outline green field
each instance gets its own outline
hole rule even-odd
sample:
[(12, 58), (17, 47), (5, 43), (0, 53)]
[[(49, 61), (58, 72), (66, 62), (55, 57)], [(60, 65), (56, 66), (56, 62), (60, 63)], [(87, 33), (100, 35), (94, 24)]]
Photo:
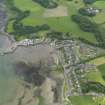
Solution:
[[(70, 0), (72, 1), (66, 0), (57, 0), (58, 5), (60, 6), (67, 7), (67, 16), (61, 16), (45, 17), (44, 14), (48, 9), (45, 8), (40, 5), (32, 0), (11, 0), (12, 3), (11, 7), (15, 7), (21, 11), (22, 11), (22, 14), (25, 11), (30, 11), (29, 16), (27, 16), (24, 18), (20, 19), (18, 26), (19, 25), (28, 26), (32, 26), (31, 28), (35, 26), (46, 24), (51, 27), (50, 28), (49, 30), (39, 31), (36, 33), (35, 34), (31, 33), (32, 35), (36, 35), (40, 37), (37, 38), (42, 38), (48, 36), (45, 34), (51, 30), (55, 30), (54, 31), (67, 33), (69, 32), (72, 37), (75, 38), (82, 38), (89, 41), (89, 42), (96, 43), (97, 43), (97, 41), (94, 34), (91, 32), (86, 32), (81, 30), (83, 29), (80, 29), (79, 25), (72, 20), (71, 17), (73, 15), (79, 14), (78, 10), (81, 8), (83, 8), (86, 6), (83, 1), (84, 0)], [(89, 80), (87, 81), (97, 82), (105, 86), (105, 57), (101, 57), (90, 61), (89, 63), (94, 64), (97, 66), (97, 70), (94, 70), (84, 74), (84, 76), (83, 80)], [(104, 103), (102, 98), (97, 98), (95, 101), (92, 96), (88, 96), (83, 95), (85, 96), (73, 96), (69, 97), (70, 103), (69, 105), (105, 105), (105, 96), (104, 99)], [(92, 17), (86, 17), (100, 26), (105, 28), (105, 1), (99, 0), (97, 0), (97, 1), (90, 5), (86, 5), (90, 7), (92, 7), (91, 6), (99, 9), (103, 9), (102, 12), (96, 14), (96, 16)], [(13, 11), (9, 8), (7, 9), (10, 9), (9, 14), (10, 12), (9, 20), (7, 25), (6, 30), (8, 33), (14, 32), (15, 29), (14, 29), (13, 25), (17, 16), (18, 18), (18, 11), (17, 13), (14, 9)], [(43, 97), (39, 97), (39, 105), (43, 105), (44, 101)], [(19, 35), (18, 41), (19, 40), (21, 40), (27, 38), (27, 36), (23, 35)], [(67, 85), (64, 86), (64, 91), (65, 91), (69, 88), (65, 86)], [(56, 74), (54, 75), (57, 75), (57, 71)], [(29, 34), (30, 36), (30, 33)], [(81, 81), (82, 83), (82, 80)], [(101, 101), (101, 104), (100, 103)]]
[(14, 0), (14, 5), (18, 8), (23, 11), (28, 10), (30, 10), (32, 12), (36, 12), (40, 10), (41, 10), (42, 7), (37, 4), (31, 0), (32, 1), (28, 0)]
[[(60, 4), (58, 5), (66, 6), (68, 9), (68, 16), (57, 17), (53, 17), (47, 18), (43, 16), (43, 15), (45, 11), (45, 9), (38, 4), (34, 2), (31, 0), (14, 0), (14, 6), (15, 6), (19, 9), (23, 11), (28, 10), (30, 11), (30, 16), (27, 17), (22, 20), (21, 23), (25, 24), (23, 25), (31, 26), (35, 26), (44, 24), (48, 24), (51, 28), (53, 30), (61, 32), (69, 32), (75, 37), (80, 37), (85, 39), (91, 42), (97, 43), (96, 42), (96, 40), (93, 34), (92, 33), (84, 32), (79, 28), (77, 24), (72, 21), (71, 17), (73, 14), (77, 14), (79, 8), (83, 7), (84, 5), (83, 1), (81, 0), (77, 0), (78, 2), (79, 3), (75, 3), (75, 1), (71, 1), (69, 2), (60, 0), (58, 3)], [(7, 29), (8, 33), (9, 32), (13, 31), (12, 24), (11, 20), (8, 24)]]
[(72, 96), (74, 97), (69, 97), (70, 100), (72, 105), (97, 105), (92, 98), (92, 96)]
[(97, 1), (92, 5), (95, 7), (101, 9), (105, 9), (105, 1), (104, 0), (102, 1), (103, 0), (99, 0)]
[(99, 24), (103, 24), (105, 21), (105, 13), (103, 11), (102, 13), (98, 13), (94, 18), (93, 16), (93, 21), (94, 21)]
[(101, 56), (103, 57), (99, 57), (90, 61), (89, 63), (94, 64), (97, 66), (104, 64), (105, 64), (105, 56)]
[(96, 97), (90, 96), (86, 95), (88, 96), (75, 96), (69, 97), (70, 102), (71, 103), (67, 105), (105, 105), (105, 97)]
[(99, 0), (95, 2), (92, 6), (99, 9), (102, 9), (101, 13), (99, 13), (94, 17), (93, 18), (93, 19), (96, 23), (101, 24), (105, 22), (105, 0)]
[(104, 80), (105, 80), (105, 64), (101, 64), (103, 65), (99, 65), (98, 68), (99, 69)]
[(82, 32), (84, 31), (80, 30), (76, 23), (75, 23), (71, 20), (70, 16), (77, 13), (78, 8), (82, 7), (83, 6), (83, 2), (81, 1), (80, 0), (79, 4), (75, 4), (74, 2), (68, 2), (64, 5), (68, 7), (68, 16), (66, 17), (59, 17), (45, 18), (43, 17), (43, 13), (39, 15), (36, 14), (36, 16), (33, 14), (31, 14), (27, 19), (26, 17), (23, 21), (22, 19), (22, 23), (25, 25), (29, 25), (33, 26), (35, 25), (46, 24), (46, 23), (54, 30), (62, 32), (70, 32), (72, 33), (74, 37), (81, 37), (85, 39), (87, 39), (92, 42), (96, 42), (95, 37), (94, 38), (93, 34), (86, 32)]
[(98, 71), (94, 71), (88, 72), (85, 76), (85, 78), (89, 81), (98, 82), (104, 85), (105, 85), (105, 82), (102, 77), (101, 72), (97, 70)]

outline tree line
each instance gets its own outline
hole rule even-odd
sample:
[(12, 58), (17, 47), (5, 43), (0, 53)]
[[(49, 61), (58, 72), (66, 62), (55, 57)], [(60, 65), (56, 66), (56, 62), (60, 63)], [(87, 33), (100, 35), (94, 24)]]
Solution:
[(56, 8), (58, 5), (55, 1), (51, 0), (33, 0), (33, 1), (38, 3), (45, 8)]
[(98, 46), (105, 48), (105, 29), (101, 27), (97, 24), (94, 22), (93, 22), (88, 18), (84, 16), (80, 15), (76, 14), (78, 15), (72, 15), (72, 17), (71, 17), (73, 21), (77, 23), (81, 30), (83, 30), (85, 32), (89, 32), (93, 33), (96, 38), (96, 39), (98, 42)]

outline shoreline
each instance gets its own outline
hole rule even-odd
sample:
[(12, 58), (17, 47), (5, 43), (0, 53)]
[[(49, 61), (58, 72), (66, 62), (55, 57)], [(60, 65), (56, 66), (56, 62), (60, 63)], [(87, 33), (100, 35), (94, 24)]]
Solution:
[(11, 43), (11, 45), (6, 48), (0, 48), (0, 56), (4, 56), (5, 54), (9, 54), (14, 52), (18, 47), (27, 47), (39, 45), (44, 43), (45, 44), (49, 43), (47, 42), (49, 41), (46, 42), (45, 40), (35, 39), (25, 39), (18, 42), (11, 36), (7, 33), (5, 32), (4, 32), (3, 28), (0, 32), (1, 35), (0, 36), (4, 36), (8, 38), (8, 41), (11, 41), (8, 43)]

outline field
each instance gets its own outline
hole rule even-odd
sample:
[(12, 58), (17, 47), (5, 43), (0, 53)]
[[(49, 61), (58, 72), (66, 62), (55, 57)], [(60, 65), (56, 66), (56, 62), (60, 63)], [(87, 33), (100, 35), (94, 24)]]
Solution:
[(101, 9), (105, 9), (105, 1), (103, 0), (98, 0), (100, 1), (96, 1), (93, 5), (93, 6), (98, 8)]
[(105, 64), (101, 64), (103, 65), (99, 65), (98, 68), (101, 73), (102, 76), (105, 81)]
[[(92, 33), (84, 32), (79, 28), (77, 24), (72, 21), (71, 17), (72, 15), (77, 13), (78, 12), (78, 8), (80, 8), (84, 6), (84, 2), (83, 4), (82, 0), (76, 0), (79, 2), (77, 3), (73, 2), (75, 1), (71, 1), (69, 2), (60, 0), (58, 3), (59, 3), (59, 6), (61, 6), (63, 10), (61, 11), (66, 11), (66, 16), (64, 13), (64, 16), (61, 16), (61, 13), (58, 13), (58, 15), (54, 17), (54, 15), (52, 14), (53, 17), (45, 17), (44, 15), (46, 12), (48, 10), (42, 7), (38, 4), (32, 1), (28, 0), (14, 0), (14, 6), (15, 6), (21, 10), (23, 11), (28, 10), (32, 13), (29, 14), (31, 15), (27, 17), (22, 20), (21, 23), (23, 23), (23, 25), (34, 26), (45, 24), (48, 24), (51, 28), (53, 30), (61, 32), (69, 32), (71, 33), (73, 37), (80, 37), (94, 43), (96, 43), (96, 40), (93, 34)], [(8, 24), (7, 31), (9, 32), (13, 31), (11, 25), (11, 20)], [(65, 8), (66, 6), (67, 10)], [(53, 9), (52, 10), (53, 12)]]
[(105, 21), (105, 13), (103, 11), (102, 13), (98, 13), (94, 18), (93, 16), (93, 21), (94, 21), (99, 24), (103, 24)]
[[(103, 65), (98, 66), (99, 70), (104, 70), (105, 72), (105, 64), (101, 64)], [(104, 74), (105, 74), (105, 73), (104, 72)]]
[(93, 64), (97, 67), (95, 69), (90, 71), (86, 73), (85, 73), (83, 78), (88, 81), (92, 82), (96, 82), (102, 84), (104, 87), (105, 85), (105, 56), (101, 57), (99, 57), (95, 59), (88, 62), (88, 63)]
[(92, 96), (72, 96), (74, 97), (70, 97), (70, 102), (71, 100), (72, 105), (97, 105), (92, 98)]
[[(59, 32), (70, 33), (70, 35), (74, 38), (81, 38), (93, 43), (97, 44), (97, 41), (94, 34), (89, 32), (86, 32), (81, 29), (77, 23), (75, 23), (71, 17), (72, 15), (79, 14), (78, 10), (81, 8), (83, 8), (86, 6), (83, 1), (84, 0), (54, 0), (58, 3), (58, 7), (56, 8), (50, 9), (42, 7), (41, 5), (37, 3), (32, 0), (11, 0), (13, 4), (12, 3), (11, 7), (15, 7), (23, 13), (24, 11), (28, 11), (30, 12), (28, 16), (19, 20), (19, 24), (18, 25), (33, 27), (38, 26), (45, 24), (47, 24), (50, 28), (49, 30), (45, 31), (40, 31), (33, 34), (32, 32), (31, 35), (37, 35), (41, 36), (37, 38), (42, 38), (47, 35), (45, 34), (51, 30), (53, 30)], [(89, 63), (91, 64), (95, 64), (97, 68), (97, 69), (84, 74), (84, 79), (88, 80), (89, 81), (96, 82), (100, 83), (105, 86), (105, 57), (101, 57), (90, 61)], [(101, 104), (100, 103), (100, 99), (102, 103), (103, 102), (102, 98), (95, 100), (94, 100), (92, 96), (88, 96), (73, 96), (69, 97), (70, 102), (71, 103), (67, 105), (105, 105), (105, 102)], [(104, 27), (105, 29), (105, 1), (101, 1), (97, 0), (97, 1), (90, 5), (87, 5), (91, 7), (91, 6), (102, 10), (101, 12), (96, 14), (96, 16), (92, 17), (86, 17), (89, 19), (102, 27)], [(7, 32), (9, 33), (14, 32), (14, 22), (15, 20), (18, 16), (18, 12), (15, 11), (15, 14), (14, 12), (10, 10), (9, 12), (11, 12), (10, 14), (14, 13), (13, 17), (10, 16), (9, 19), (6, 29)], [(43, 90), (45, 96), (48, 101), (51, 100), (49, 99), (50, 97), (53, 101), (51, 93), (48, 93), (50, 91), (46, 89), (48, 88), (44, 89)], [(39, 105), (41, 105), (45, 102), (44, 101), (43, 97), (39, 97)], [(24, 36), (26, 35), (20, 35), (19, 39), (21, 40), (27, 37)], [(64, 89), (65, 92), (67, 88), (65, 84)], [(49, 90), (52, 92), (51, 89)], [(44, 88), (46, 85), (45, 83), (45, 85)], [(48, 94), (46, 94), (47, 92)], [(57, 73), (56, 74), (57, 76)], [(49, 95), (49, 98), (48, 96)]]
[(23, 11), (28, 10), (30, 10), (32, 12), (36, 12), (40, 10), (41, 10), (41, 6), (40, 6), (34, 2), (32, 0), (30, 3), (30, 0), (14, 0), (14, 5), (18, 8)]
[(97, 8), (102, 9), (101, 13), (99, 13), (94, 17), (93, 18), (93, 19), (96, 23), (101, 24), (105, 22), (105, 1), (96, 1), (93, 5), (93, 7)]
[(69, 97), (70, 102), (71, 103), (67, 105), (105, 105), (105, 97), (98, 97), (90, 96), (86, 95), (88, 96), (79, 96)]
[(85, 78), (89, 80), (88, 81), (98, 82), (104, 85), (105, 85), (105, 82), (102, 77), (100, 70), (96, 70), (98, 71), (94, 71), (88, 72), (85, 76)]
[(97, 66), (101, 65), (105, 63), (105, 57), (99, 57), (101, 58), (97, 58), (89, 62), (96, 65)]
[(86, 72), (85, 78), (89, 80), (90, 81), (98, 82), (104, 85), (105, 85), (105, 78), (102, 77), (105, 76), (104, 73), (105, 75), (105, 57), (99, 57), (101, 58), (97, 58), (89, 62), (89, 63), (94, 64), (95, 64), (97, 68), (96, 69), (96, 70), (91, 71), (87, 73)]
[(45, 18), (50, 17), (59, 17), (68, 16), (68, 11), (66, 6), (58, 6), (57, 8), (50, 10), (52, 9), (47, 9), (45, 10), (43, 15), (44, 15)]

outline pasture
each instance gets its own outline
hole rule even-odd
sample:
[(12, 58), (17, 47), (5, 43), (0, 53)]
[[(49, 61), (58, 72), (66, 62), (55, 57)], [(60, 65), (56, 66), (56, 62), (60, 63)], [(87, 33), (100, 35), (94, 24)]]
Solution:
[(97, 58), (89, 62), (96, 65), (97, 66), (101, 65), (105, 63), (105, 57), (99, 57), (101, 58)]
[(68, 16), (68, 11), (66, 6), (58, 6), (57, 8), (51, 9), (47, 9), (45, 10), (43, 15), (45, 16), (43, 17), (47, 17), (45, 18), (50, 17), (57, 17)]
[(69, 97), (71, 104), (72, 105), (97, 105), (94, 101), (92, 97), (93, 96), (71, 96), (73, 97)]
[[(77, 38), (80, 37), (89, 41), (95, 43), (97, 42), (94, 35), (91, 33), (82, 31), (76, 23), (72, 21), (71, 17), (73, 14), (77, 14), (78, 13), (78, 9), (84, 6), (84, 4), (82, 0), (77, 0), (77, 2), (73, 1), (63, 1), (61, 0), (58, 2), (59, 6), (58, 8), (52, 9), (51, 10), (47, 9), (46, 9), (42, 7), (38, 4), (34, 2), (31, 0), (13, 0), (14, 6), (15, 6), (22, 11), (26, 11), (26, 10), (30, 11), (30, 15), (22, 20), (21, 21), (22, 24), (24, 25), (31, 26), (35, 26), (44, 24), (48, 24), (51, 28), (53, 30), (61, 32), (67, 32), (71, 33), (72, 36)], [(12, 24), (11, 20), (10, 23), (9, 21), (7, 28), (8, 26), (7, 32), (9, 32), (13, 31)], [(54, 11), (57, 10), (56, 12)]]
[(104, 85), (105, 85), (105, 82), (102, 77), (100, 70), (96, 70), (98, 71), (91, 71), (85, 74), (85, 78), (89, 81), (98, 82)]
[(95, 7), (101, 9), (105, 9), (105, 1), (103, 0), (99, 0), (97, 1), (92, 5)]
[(93, 21), (94, 21), (99, 24), (103, 24), (105, 21), (105, 0), (96, 0), (98, 1), (94, 2), (92, 6), (96, 8), (101, 10), (101, 12), (99, 12), (94, 18), (93, 16)]

